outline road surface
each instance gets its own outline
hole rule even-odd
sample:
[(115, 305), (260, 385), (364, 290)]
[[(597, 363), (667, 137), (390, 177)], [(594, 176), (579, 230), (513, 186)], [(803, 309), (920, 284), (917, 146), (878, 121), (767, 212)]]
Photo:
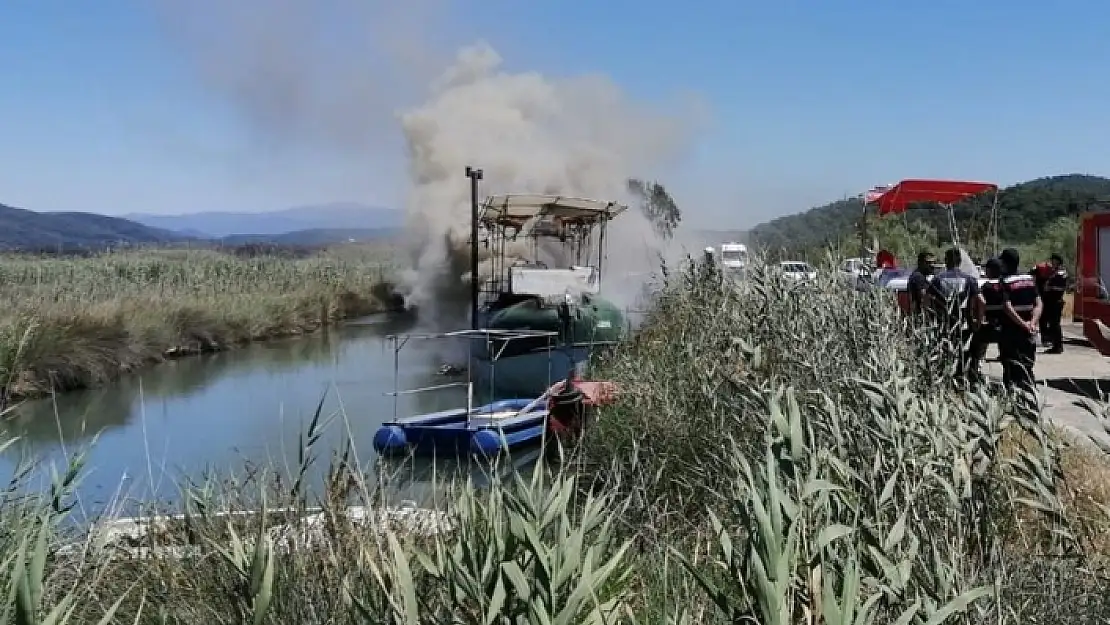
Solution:
[[(1066, 328), (1065, 352), (1061, 354), (1050, 354), (1038, 353), (1034, 370), (1045, 416), (1057, 425), (1102, 441), (1110, 446), (1110, 435), (1099, 419), (1092, 415), (1081, 406), (1085, 398), (1103, 401), (1110, 396), (1110, 358), (1102, 356), (1081, 339), (1081, 333), (1074, 327)], [(998, 362), (996, 349), (993, 345), (984, 366), (985, 373), (1001, 379), (1001, 368)]]

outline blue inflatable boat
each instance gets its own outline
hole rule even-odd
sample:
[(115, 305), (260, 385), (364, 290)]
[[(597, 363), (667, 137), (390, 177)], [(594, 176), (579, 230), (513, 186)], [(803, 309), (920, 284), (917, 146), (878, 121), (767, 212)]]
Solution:
[(534, 399), (504, 399), (468, 410), (461, 408), (401, 418), (383, 424), (376, 433), (373, 442), (375, 450), (382, 455), (412, 454), (426, 456), (456, 456), (468, 454), (494, 456), (508, 450), (540, 441), (544, 433), (548, 412), (546, 402), (538, 402)]

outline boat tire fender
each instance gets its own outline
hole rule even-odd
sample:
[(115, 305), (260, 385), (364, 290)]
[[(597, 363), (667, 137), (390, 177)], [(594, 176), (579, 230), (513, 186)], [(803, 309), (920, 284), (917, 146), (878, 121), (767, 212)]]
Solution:
[(503, 438), (498, 432), (488, 429), (482, 429), (473, 433), (470, 440), (470, 447), (473, 454), (480, 456), (491, 457), (495, 457), (503, 451)]
[(373, 441), (373, 446), (378, 453), (386, 454), (399, 452), (407, 449), (408, 444), (406, 435), (403, 429), (396, 425), (383, 425), (375, 434)]

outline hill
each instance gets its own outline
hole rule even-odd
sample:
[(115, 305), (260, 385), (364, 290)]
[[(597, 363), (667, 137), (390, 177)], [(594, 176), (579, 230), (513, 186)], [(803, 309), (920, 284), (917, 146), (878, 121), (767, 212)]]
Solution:
[(126, 218), (151, 227), (183, 233), (202, 238), (220, 238), (235, 235), (281, 235), (297, 231), (322, 230), (359, 230), (401, 227), (403, 215), (399, 210), (351, 203), (335, 203), (322, 205), (297, 207), (276, 211), (257, 213), (225, 212), (204, 212), (176, 215), (130, 214)]
[(219, 244), (228, 246), (251, 245), (268, 245), (302, 247), (314, 247), (330, 245), (340, 243), (374, 241), (390, 237), (397, 233), (397, 228), (326, 229), (325, 228), (301, 230), (272, 235), (262, 234), (239, 234), (222, 237), (217, 240)]
[(109, 246), (162, 244), (186, 241), (189, 237), (180, 233), (150, 227), (127, 219), (83, 212), (59, 212), (41, 213), (0, 204), (0, 249), (26, 251), (70, 251), (94, 249), (102, 249)]
[[(1073, 217), (1110, 198), (1110, 179), (1093, 175), (1070, 174), (1041, 178), (1021, 183), (1002, 189), (999, 194), (999, 239), (1014, 244), (1034, 243), (1062, 218)], [(856, 241), (863, 206), (858, 198), (849, 198), (836, 201), (798, 214), (781, 217), (759, 225), (751, 230), (751, 239), (758, 244), (771, 248), (791, 250), (805, 250), (846, 240)], [(907, 211), (905, 219), (909, 222), (926, 225), (941, 233), (948, 232), (946, 212), (921, 207)], [(957, 221), (963, 225), (989, 214), (989, 200), (980, 200), (978, 204), (970, 203), (956, 206)]]

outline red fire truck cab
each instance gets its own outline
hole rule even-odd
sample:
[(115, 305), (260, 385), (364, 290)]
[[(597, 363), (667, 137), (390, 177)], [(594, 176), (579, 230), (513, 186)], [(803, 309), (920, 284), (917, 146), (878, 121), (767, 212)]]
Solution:
[(1110, 211), (1100, 210), (1081, 214), (1076, 244), (1076, 284), (1073, 303), (1073, 321), (1082, 322), (1084, 335), (1104, 356), (1110, 356), (1110, 298), (1105, 285), (1105, 279), (1110, 276)]

